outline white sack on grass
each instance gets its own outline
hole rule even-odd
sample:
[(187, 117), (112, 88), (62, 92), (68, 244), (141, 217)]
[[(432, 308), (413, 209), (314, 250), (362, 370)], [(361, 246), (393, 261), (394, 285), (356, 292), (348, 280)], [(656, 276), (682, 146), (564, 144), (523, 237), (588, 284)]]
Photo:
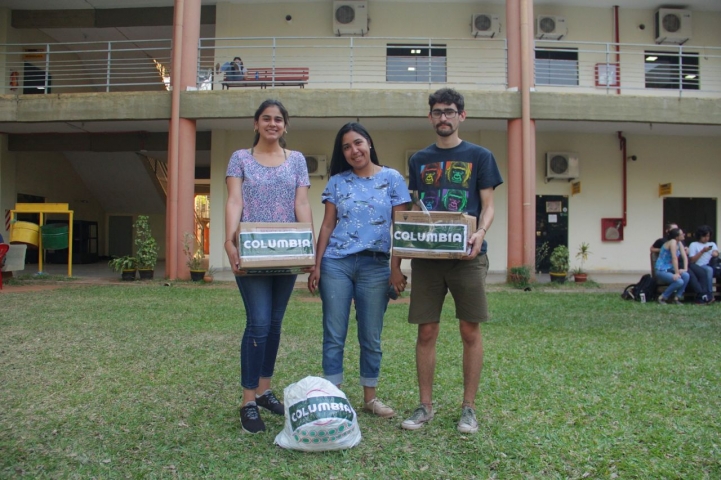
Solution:
[(276, 436), (275, 443), (283, 448), (305, 451), (319, 451), (348, 449), (360, 443), (361, 435), (356, 413), (349, 403), (345, 394), (329, 381), (319, 377), (309, 376), (284, 388), (285, 420), (284, 429)]

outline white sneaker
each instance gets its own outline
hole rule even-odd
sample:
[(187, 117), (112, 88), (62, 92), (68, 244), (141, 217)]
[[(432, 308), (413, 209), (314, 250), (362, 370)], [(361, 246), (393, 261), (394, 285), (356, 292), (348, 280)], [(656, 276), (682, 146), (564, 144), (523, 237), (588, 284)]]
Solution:
[(427, 423), (433, 418), (434, 414), (432, 410), (428, 410), (425, 405), (421, 404), (420, 406), (416, 408), (412, 415), (407, 419), (402, 422), (401, 427), (408, 430), (415, 430), (420, 429), (423, 425)]
[(468, 406), (462, 406), (462, 414), (457, 426), (457, 430), (461, 433), (476, 433), (478, 430), (478, 424), (476, 418), (474, 409)]
[(375, 398), (364, 404), (363, 410), (383, 418), (390, 418), (395, 416), (396, 412), (390, 407), (386, 405), (382, 402), (376, 398)]

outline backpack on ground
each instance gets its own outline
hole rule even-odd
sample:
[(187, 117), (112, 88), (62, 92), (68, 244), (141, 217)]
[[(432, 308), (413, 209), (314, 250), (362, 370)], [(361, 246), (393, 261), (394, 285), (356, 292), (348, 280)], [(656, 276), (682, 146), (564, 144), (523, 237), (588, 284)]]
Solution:
[(641, 278), (638, 283), (629, 285), (626, 287), (621, 295), (624, 299), (628, 300), (645, 301), (650, 301), (656, 299), (657, 284), (653, 277), (649, 274), (645, 274)]

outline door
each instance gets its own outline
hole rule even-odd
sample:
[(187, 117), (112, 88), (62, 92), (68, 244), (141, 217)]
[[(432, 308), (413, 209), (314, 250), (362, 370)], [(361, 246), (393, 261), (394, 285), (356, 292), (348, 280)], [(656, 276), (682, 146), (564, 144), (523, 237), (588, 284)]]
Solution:
[(713, 231), (711, 240), (717, 243), (718, 233), (716, 228), (717, 210), (717, 198), (685, 198), (665, 197), (663, 207), (663, 224), (661, 228), (668, 223), (675, 223), (686, 233), (686, 246), (696, 239), (694, 235), (698, 227), (702, 225), (708, 225)]
[(110, 257), (119, 257), (133, 254), (133, 216), (109, 216), (109, 244), (108, 253)]
[(550, 270), (550, 255), (554, 248), (559, 245), (563, 245), (568, 246), (568, 196), (552, 195), (540, 195), (536, 197), (536, 271), (539, 273), (548, 273)]

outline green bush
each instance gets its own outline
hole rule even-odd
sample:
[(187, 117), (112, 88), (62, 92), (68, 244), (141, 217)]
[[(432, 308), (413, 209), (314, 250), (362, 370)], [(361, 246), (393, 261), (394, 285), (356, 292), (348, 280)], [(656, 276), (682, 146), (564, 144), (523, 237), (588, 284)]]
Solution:
[(568, 272), (569, 268), (569, 252), (568, 248), (564, 245), (558, 245), (553, 251), (550, 256), (551, 272), (556, 273), (563, 273)]

